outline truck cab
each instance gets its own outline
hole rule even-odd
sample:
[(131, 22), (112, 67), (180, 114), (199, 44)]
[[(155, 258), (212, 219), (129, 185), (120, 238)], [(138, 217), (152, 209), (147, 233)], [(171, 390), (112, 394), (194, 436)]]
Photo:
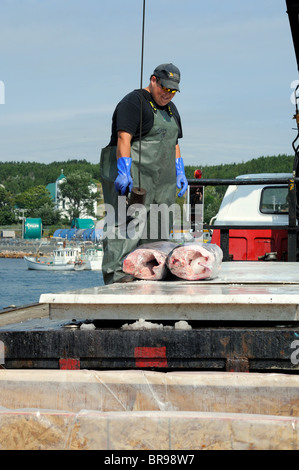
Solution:
[[(229, 259), (234, 261), (243, 260), (249, 261), (254, 260), (269, 259), (283, 261), (287, 261), (288, 243), (288, 232), (282, 228), (288, 225), (289, 216), (288, 193), (288, 184), (278, 184), (270, 184), (230, 185), (226, 192), (217, 215), (214, 220), (212, 242), (220, 246), (220, 227), (229, 227)], [(267, 174), (251, 174), (238, 176), (236, 180), (259, 180), (291, 178), (291, 174), (285, 173)]]

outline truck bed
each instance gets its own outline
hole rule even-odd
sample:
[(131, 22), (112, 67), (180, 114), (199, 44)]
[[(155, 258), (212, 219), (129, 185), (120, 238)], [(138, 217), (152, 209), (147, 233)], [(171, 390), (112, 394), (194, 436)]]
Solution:
[(54, 369), (88, 369), (107, 370), (120, 369), (244, 371), (265, 372), (269, 371), (298, 373), (299, 368), (297, 354), (299, 350), (299, 295), (298, 264), (274, 262), (224, 262), (219, 277), (213, 280), (192, 282), (179, 280), (166, 282), (138, 281), (128, 284), (119, 284), (56, 294), (46, 293), (41, 296), (39, 310), (36, 306), (0, 315), (6, 319), (0, 328), (0, 344), (4, 345), (5, 356), (2, 366), (9, 369), (27, 368)]

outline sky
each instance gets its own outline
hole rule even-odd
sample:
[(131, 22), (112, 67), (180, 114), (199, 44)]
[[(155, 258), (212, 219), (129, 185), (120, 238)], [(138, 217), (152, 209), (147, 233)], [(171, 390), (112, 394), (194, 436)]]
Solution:
[[(107, 145), (110, 139), (112, 116), (115, 106), (126, 94), (141, 85), (141, 51), (143, 0), (0, 0), (0, 161), (33, 161), (47, 164), (72, 159), (85, 159), (93, 164), (99, 162), (101, 148)], [(176, 94), (174, 101), (180, 112), (183, 128), (183, 138), (179, 141), (185, 165), (202, 166), (244, 162), (262, 156), (285, 154), (293, 155), (292, 142), (296, 136), (295, 125), (294, 85), (299, 78), (285, 0), (146, 0), (144, 42), (143, 87), (148, 85), (150, 76), (158, 64), (172, 62), (181, 70), (181, 92)]]

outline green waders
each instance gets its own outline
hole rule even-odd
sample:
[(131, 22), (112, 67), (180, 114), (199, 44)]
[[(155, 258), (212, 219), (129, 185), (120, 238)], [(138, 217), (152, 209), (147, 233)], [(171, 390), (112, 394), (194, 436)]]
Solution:
[[(106, 225), (103, 243), (104, 253), (102, 269), (105, 284), (117, 282), (125, 275), (122, 269), (123, 259), (140, 244), (167, 239), (172, 227), (172, 214), (168, 212), (168, 208), (175, 203), (176, 188), (175, 151), (178, 134), (178, 127), (172, 114), (163, 110), (155, 109), (151, 102), (154, 114), (154, 123), (150, 132), (142, 138), (141, 145), (140, 187), (146, 190), (146, 197), (145, 204), (137, 214), (128, 215), (135, 205), (128, 209), (128, 214), (126, 210), (125, 197), (117, 194), (114, 186), (114, 182), (118, 174), (116, 158), (116, 147), (105, 147), (101, 153), (100, 167), (106, 214)], [(131, 154), (132, 162), (131, 171), (134, 187), (139, 187), (139, 141), (134, 141), (131, 147)], [(167, 216), (161, 215), (163, 210), (163, 206)], [(164, 226), (160, 225), (163, 218)], [(130, 225), (132, 230), (129, 234)]]

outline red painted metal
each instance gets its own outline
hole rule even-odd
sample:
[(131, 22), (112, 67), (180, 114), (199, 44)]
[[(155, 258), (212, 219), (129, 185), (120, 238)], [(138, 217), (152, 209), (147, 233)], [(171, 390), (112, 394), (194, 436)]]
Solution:
[(63, 358), (59, 359), (59, 368), (62, 370), (80, 370), (80, 361), (79, 359), (69, 358)]
[[(244, 229), (229, 229), (229, 254), (234, 261), (255, 261), (267, 253), (273, 252), (277, 252), (277, 261), (287, 261), (288, 241), (288, 235), (286, 230), (260, 229), (252, 229), (248, 230)], [(213, 229), (212, 242), (220, 247), (220, 229)]]
[(158, 367), (162, 368), (167, 367), (166, 347), (135, 347), (134, 352), (134, 356), (136, 360), (136, 367), (140, 367), (144, 368), (149, 367)]

